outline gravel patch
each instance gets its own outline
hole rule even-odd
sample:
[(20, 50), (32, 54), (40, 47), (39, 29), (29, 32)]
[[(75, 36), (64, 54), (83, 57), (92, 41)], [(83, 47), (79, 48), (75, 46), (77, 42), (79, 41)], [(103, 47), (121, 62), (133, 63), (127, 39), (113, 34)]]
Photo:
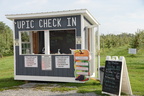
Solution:
[[(53, 85), (49, 84), (52, 86), (47, 86), (47, 83), (27, 83), (19, 86), (17, 86), (19, 87), (15, 89), (3, 90), (5, 91), (0, 91), (0, 96), (98, 96), (94, 93), (83, 93), (85, 94), (81, 93), (77, 93), (77, 91), (75, 90), (63, 92), (54, 92), (50, 91), (50, 89), (48, 88), (60, 86), (56, 84), (51, 84)], [(36, 87), (36, 86), (40, 86), (39, 85), (43, 87), (42, 89)], [(44, 88), (45, 86), (45, 90), (43, 90)]]

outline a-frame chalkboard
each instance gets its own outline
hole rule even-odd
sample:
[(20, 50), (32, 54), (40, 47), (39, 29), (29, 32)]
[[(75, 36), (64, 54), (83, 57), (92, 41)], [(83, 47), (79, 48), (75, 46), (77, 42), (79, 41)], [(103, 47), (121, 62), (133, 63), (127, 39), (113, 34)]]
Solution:
[(113, 95), (118, 95), (120, 96), (121, 92), (122, 91), (126, 93), (127, 94), (133, 95), (132, 94), (132, 92), (130, 83), (127, 70), (126, 62), (124, 57), (120, 57), (120, 58), (119, 60), (117, 56), (110, 58), (112, 57), (108, 56), (106, 61), (105, 64), (105, 68), (103, 80), (102, 93)]
[(103, 86), (102, 91), (108, 92), (114, 94), (118, 95), (119, 93), (120, 84), (121, 76), (122, 62), (116, 61), (106, 61), (106, 63), (104, 75)]

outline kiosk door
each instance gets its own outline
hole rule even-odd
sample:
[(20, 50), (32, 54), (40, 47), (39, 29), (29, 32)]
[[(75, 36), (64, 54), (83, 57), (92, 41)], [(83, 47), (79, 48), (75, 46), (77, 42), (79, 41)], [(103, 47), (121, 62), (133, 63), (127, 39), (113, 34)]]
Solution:
[(90, 75), (91, 77), (95, 77), (95, 73), (96, 69), (94, 68), (96, 68), (95, 63), (95, 34), (93, 28), (86, 28), (85, 35), (85, 49), (89, 50), (91, 56), (90, 63)]
[(38, 32), (32, 32), (33, 44), (33, 52), (34, 54), (38, 54), (39, 50), (38, 52), (39, 49), (38, 48), (39, 45), (38, 40), (39, 42), (38, 36), (39, 38)]
[(91, 43), (91, 34), (90, 30), (91, 32), (90, 28), (86, 28), (85, 39), (85, 48), (90, 51)]
[(32, 47), (33, 45), (32, 50), (34, 51), (31, 51), (35, 54), (44, 54), (42, 51), (44, 47), (44, 31), (35, 31), (37, 32), (32, 32)]

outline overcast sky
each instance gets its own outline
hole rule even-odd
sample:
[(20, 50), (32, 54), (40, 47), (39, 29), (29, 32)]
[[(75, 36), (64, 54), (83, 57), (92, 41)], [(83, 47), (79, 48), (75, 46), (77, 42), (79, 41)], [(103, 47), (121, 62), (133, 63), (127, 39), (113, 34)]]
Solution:
[(112, 33), (117, 34), (125, 32), (128, 33), (134, 33), (138, 30), (136, 29), (144, 29), (144, 0), (0, 0), (0, 21), (4, 22), (4, 23), (12, 28), (12, 22), (5, 17), (6, 14), (12, 14), (31, 13), (45, 12), (58, 11), (66, 10), (83, 9), (88, 9), (90, 12), (101, 25), (100, 26), (100, 33), (103, 34), (108, 34)]

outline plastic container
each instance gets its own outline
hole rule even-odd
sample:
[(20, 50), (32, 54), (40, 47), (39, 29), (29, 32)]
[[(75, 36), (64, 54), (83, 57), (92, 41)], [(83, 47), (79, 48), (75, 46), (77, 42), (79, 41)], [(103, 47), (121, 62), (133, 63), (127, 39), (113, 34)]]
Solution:
[(100, 83), (103, 84), (103, 78), (104, 74), (105, 66), (101, 66), (100, 69)]

